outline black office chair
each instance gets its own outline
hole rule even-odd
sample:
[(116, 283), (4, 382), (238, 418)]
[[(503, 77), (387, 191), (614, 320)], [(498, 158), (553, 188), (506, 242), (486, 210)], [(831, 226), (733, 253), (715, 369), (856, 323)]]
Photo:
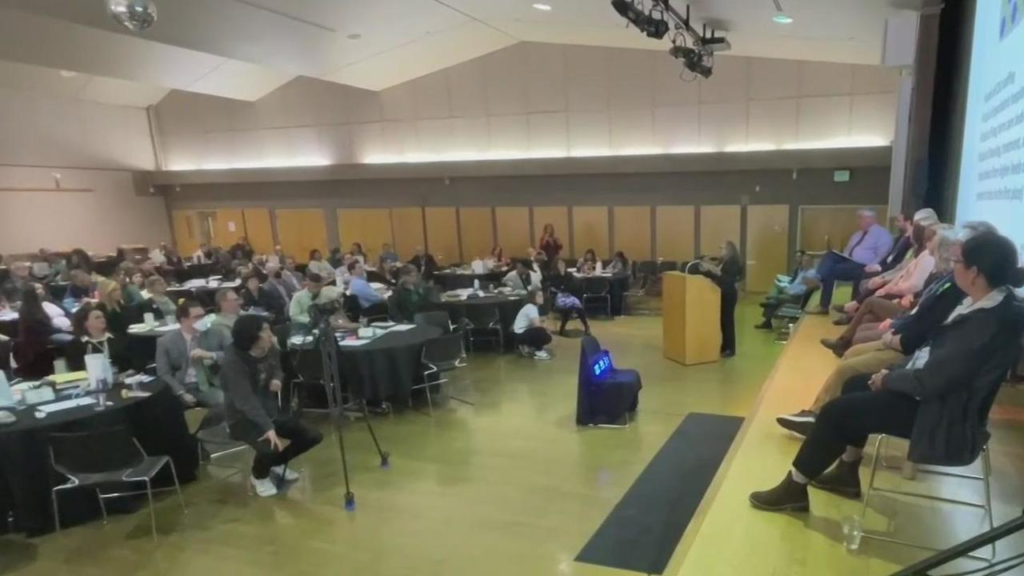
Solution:
[[(578, 378), (578, 387), (576, 421), (578, 425), (621, 427), (629, 427), (629, 413), (637, 411), (639, 392), (642, 388), (642, 381), (638, 372), (632, 370), (616, 369), (607, 350), (603, 350), (597, 339), (592, 336), (585, 336), (581, 342), (581, 351)], [(626, 425), (617, 425), (624, 419)]]
[(602, 303), (602, 308), (606, 311), (608, 317), (613, 318), (610, 290), (610, 283), (607, 278), (599, 277), (586, 277), (583, 283), (583, 296), (582, 303), (585, 309), (588, 309), (588, 305), (592, 302)]
[[(429, 414), (433, 415), (433, 408), (430, 387), (436, 385), (440, 387), (450, 379), (441, 377), (447, 373), (466, 366), (466, 355), (462, 335), (457, 333), (451, 333), (426, 341), (421, 356), (421, 362), (423, 366), (423, 383), (413, 386), (412, 389), (425, 389), (428, 403)], [(474, 404), (469, 401), (453, 396), (449, 390), (448, 398), (470, 405)], [(439, 380), (431, 381), (433, 375), (439, 376)]]
[(444, 334), (450, 334), (454, 331), (448, 312), (444, 311), (417, 312), (414, 317), (413, 323), (417, 325), (428, 326), (433, 326), (441, 329)]
[[(126, 427), (115, 428), (77, 433), (62, 433), (49, 435), (51, 462), (54, 470), (67, 477), (67, 481), (52, 488), (51, 493), (56, 529), (60, 531), (59, 492), (76, 488), (91, 487), (97, 493), (105, 524), (107, 517), (104, 499), (141, 494), (148, 496), (153, 539), (157, 539), (156, 520), (153, 504), (153, 491), (176, 490), (182, 508), (187, 513), (173, 461), (168, 456), (148, 456)], [(152, 481), (165, 466), (170, 468), (174, 482), (174, 488), (152, 488)], [(145, 490), (139, 491), (105, 493), (109, 486), (126, 483), (145, 483)]]
[(660, 275), (666, 272), (671, 271), (679, 271), (679, 264), (677, 261), (669, 260), (663, 260), (657, 263), (657, 274)]
[(463, 308), (463, 317), (460, 321), (460, 325), (465, 333), (469, 343), (469, 352), (474, 352), (474, 342), (479, 339), (498, 342), (501, 351), (505, 350), (505, 338), (504, 329), (501, 324), (499, 312), (497, 306), (473, 305), (468, 305)]

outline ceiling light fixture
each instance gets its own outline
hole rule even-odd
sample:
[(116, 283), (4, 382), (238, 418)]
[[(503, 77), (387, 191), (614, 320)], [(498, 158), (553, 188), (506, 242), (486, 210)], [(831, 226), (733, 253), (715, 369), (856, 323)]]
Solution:
[(787, 15), (779, 13), (781, 14), (777, 14), (772, 18), (775, 23), (782, 24), (789, 24), (793, 22), (793, 18)]
[(533, 6), (532, 7), (538, 10), (545, 11), (550, 11), (552, 10), (552, 6), (542, 3), (535, 3), (531, 5)]

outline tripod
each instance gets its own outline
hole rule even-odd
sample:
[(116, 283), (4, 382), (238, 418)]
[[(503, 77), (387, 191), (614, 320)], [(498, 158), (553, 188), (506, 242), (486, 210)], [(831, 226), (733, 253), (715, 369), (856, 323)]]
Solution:
[[(341, 422), (342, 407), (341, 400), (343, 394), (339, 368), (337, 344), (335, 332), (330, 322), (330, 314), (318, 314), (319, 318), (317, 339), (322, 355), (323, 374), (329, 410), (335, 435), (338, 441), (342, 463), (345, 486), (344, 506), (347, 511), (355, 511), (355, 496), (351, 489)], [(389, 468), (389, 453), (382, 450), (371, 423), (365, 400), (359, 399), (362, 410), (362, 415), (380, 458), (381, 468)]]

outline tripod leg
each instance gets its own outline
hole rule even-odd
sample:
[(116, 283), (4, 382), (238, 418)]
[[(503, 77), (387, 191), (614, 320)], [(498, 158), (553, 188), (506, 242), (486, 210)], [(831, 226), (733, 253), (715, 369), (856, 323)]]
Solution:
[(389, 458), (390, 456), (388, 452), (383, 451), (373, 429), (367, 409), (367, 404), (365, 400), (362, 401), (364, 416), (367, 427), (381, 460), (381, 468), (389, 468)]
[(346, 510), (351, 511), (355, 511), (355, 497), (351, 490), (350, 485), (347, 463), (347, 459), (340, 420), (336, 411), (332, 415), (335, 434), (337, 438), (340, 450), (343, 469), (343, 474), (345, 486), (345, 501), (344, 505)]

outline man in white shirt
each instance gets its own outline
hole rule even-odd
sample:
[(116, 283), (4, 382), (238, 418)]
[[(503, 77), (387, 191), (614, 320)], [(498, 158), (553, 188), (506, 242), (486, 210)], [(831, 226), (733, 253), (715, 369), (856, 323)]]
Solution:
[(540, 273), (530, 269), (526, 261), (518, 260), (514, 269), (504, 277), (502, 283), (507, 287), (517, 290), (525, 291), (534, 288), (538, 289), (541, 288), (541, 278)]

